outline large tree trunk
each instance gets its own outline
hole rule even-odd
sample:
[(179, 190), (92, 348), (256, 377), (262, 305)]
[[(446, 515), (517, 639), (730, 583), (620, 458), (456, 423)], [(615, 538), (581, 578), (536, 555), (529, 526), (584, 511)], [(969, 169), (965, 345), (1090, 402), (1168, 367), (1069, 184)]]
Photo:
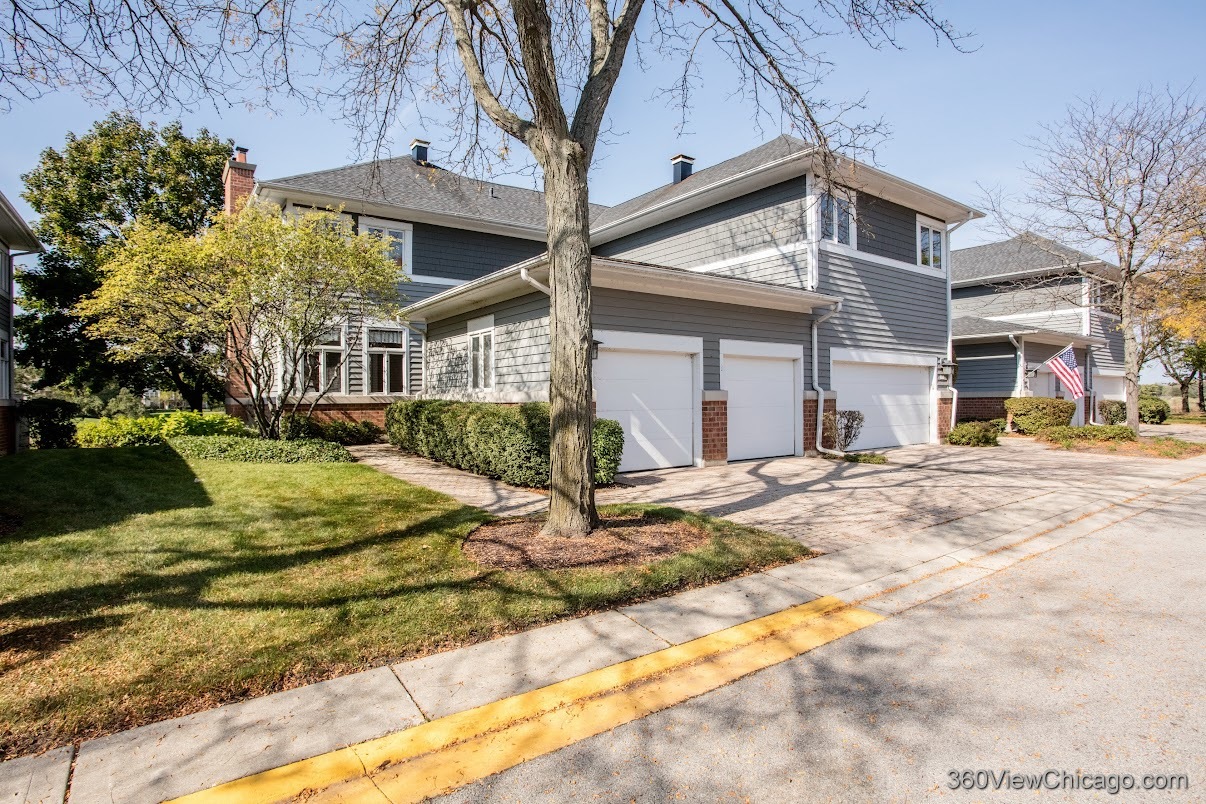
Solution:
[(591, 357), (591, 313), (589, 219), (586, 155), (580, 145), (570, 140), (552, 146), (544, 167), (551, 288), (550, 313), (551, 356), (550, 384), (551, 422), (551, 470), (549, 515), (543, 533), (558, 536), (586, 536), (597, 523), (594, 493), (592, 434), (594, 420)]
[(1141, 369), (1139, 347), (1137, 340), (1133, 315), (1134, 307), (1133, 293), (1129, 283), (1125, 281), (1121, 284), (1120, 293), (1121, 320), (1120, 325), (1122, 330), (1124, 345), (1124, 359), (1127, 426), (1138, 432), (1139, 426), (1139, 378)]
[(1180, 392), (1182, 409), (1181, 412), (1186, 414), (1190, 413), (1190, 385), (1192, 380), (1178, 380), (1180, 388)]
[(1197, 398), (1198, 412), (1206, 412), (1206, 370), (1199, 369), (1198, 373)]

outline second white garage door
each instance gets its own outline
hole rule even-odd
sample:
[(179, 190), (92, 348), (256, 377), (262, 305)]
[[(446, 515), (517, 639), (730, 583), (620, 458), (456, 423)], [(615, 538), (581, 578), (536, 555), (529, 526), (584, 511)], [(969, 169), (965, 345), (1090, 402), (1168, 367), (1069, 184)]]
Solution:
[(832, 366), (832, 386), (837, 395), (838, 409), (843, 410), (859, 410), (865, 415), (862, 433), (850, 449), (871, 449), (929, 442), (931, 409), (930, 370), (924, 366), (834, 362)]
[(623, 428), (625, 439), (620, 471), (633, 471), (689, 465), (693, 463), (694, 416), (692, 359), (689, 355), (601, 349), (594, 365), (597, 417), (618, 420)]
[(728, 456), (730, 460), (750, 459), (791, 455), (796, 454), (796, 412), (795, 363), (791, 360), (724, 355), (722, 384), (728, 392)]

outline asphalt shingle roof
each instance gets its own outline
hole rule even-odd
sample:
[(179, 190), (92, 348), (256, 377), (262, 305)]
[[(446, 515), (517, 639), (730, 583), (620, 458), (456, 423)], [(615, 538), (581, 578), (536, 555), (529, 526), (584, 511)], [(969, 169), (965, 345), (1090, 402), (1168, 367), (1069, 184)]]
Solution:
[(435, 213), (448, 214), (504, 224), (513, 224), (545, 228), (545, 205), (543, 192), (465, 177), (430, 164), (419, 164), (408, 156), (394, 158), (268, 180), (262, 184), (285, 187), (348, 199), (399, 206)]
[(951, 251), (952, 282), (966, 282), (984, 278), (1015, 274), (1027, 274), (1050, 268), (1056, 269), (1081, 263), (1100, 262), (1096, 257), (1032, 234), (1025, 234), (1003, 241)]
[(694, 190), (788, 156), (808, 150), (812, 147), (805, 141), (786, 135), (782, 135), (740, 155), (700, 170), (680, 182), (667, 184), (597, 213), (592, 221), (592, 226), (600, 226), (626, 217)]
[(1069, 333), (1063, 333), (1053, 330), (1025, 325), (1021, 323), (981, 318), (972, 316), (962, 316), (952, 320), (951, 324), (952, 338), (984, 336), (996, 336), (1038, 334), (1067, 337)]

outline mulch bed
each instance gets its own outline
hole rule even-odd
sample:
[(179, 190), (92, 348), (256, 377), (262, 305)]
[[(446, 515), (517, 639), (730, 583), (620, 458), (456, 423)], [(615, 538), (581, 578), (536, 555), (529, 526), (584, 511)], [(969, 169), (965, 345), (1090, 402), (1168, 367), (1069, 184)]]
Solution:
[(711, 538), (707, 532), (689, 523), (639, 515), (604, 517), (600, 526), (587, 538), (550, 537), (539, 534), (544, 520), (528, 518), (507, 519), (485, 524), (474, 530), (466, 539), (463, 550), (469, 558), (486, 567), (511, 570), (617, 567), (645, 564), (696, 548)]

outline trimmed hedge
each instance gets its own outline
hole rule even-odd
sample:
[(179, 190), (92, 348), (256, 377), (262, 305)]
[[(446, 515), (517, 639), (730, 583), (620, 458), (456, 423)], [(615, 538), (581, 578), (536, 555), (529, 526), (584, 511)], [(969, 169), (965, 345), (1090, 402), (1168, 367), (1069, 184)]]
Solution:
[(1098, 404), (1098, 408), (1099, 418), (1107, 425), (1116, 425), (1125, 424), (1127, 416), (1126, 403), (1119, 400), (1101, 400)]
[(953, 445), (977, 447), (999, 446), (998, 438), (999, 432), (994, 422), (976, 421), (968, 421), (957, 424), (947, 436), (948, 443)]
[(364, 421), (357, 422), (340, 420), (324, 422), (301, 415), (284, 415), (281, 421), (280, 428), (281, 438), (285, 440), (315, 439), (335, 442), (344, 445), (362, 445), (378, 442), (384, 431), (372, 422)]
[(1077, 403), (1072, 401), (1043, 397), (1019, 397), (1004, 400), (1004, 404), (1007, 411), (1011, 414), (1014, 427), (1022, 434), (1031, 435), (1050, 427), (1069, 426), (1075, 414)]
[(182, 457), (253, 463), (346, 463), (354, 460), (350, 453), (341, 445), (321, 440), (302, 440), (282, 441), (233, 436), (178, 436), (167, 441), (168, 445)]
[(225, 414), (206, 415), (193, 411), (176, 411), (166, 415), (137, 417), (115, 417), (81, 422), (77, 428), (77, 441), (81, 447), (106, 447), (150, 446), (161, 444), (169, 439), (181, 436), (222, 436), (245, 437), (250, 435), (241, 421)]
[(1136, 432), (1129, 427), (1116, 425), (1098, 426), (1091, 426), (1080, 427), (1062, 426), (1046, 428), (1037, 434), (1038, 440), (1055, 443), (1068, 444), (1077, 441), (1108, 442), (1123, 441), (1136, 441)]
[(1172, 412), (1168, 403), (1160, 398), (1144, 397), (1139, 400), (1139, 418), (1141, 422), (1148, 424), (1163, 424)]
[[(548, 486), (550, 471), (550, 430), (549, 405), (542, 403), (530, 403), (514, 406), (441, 400), (405, 400), (392, 403), (386, 411), (386, 432), (390, 443), (403, 450), (461, 469), (499, 479), (511, 485), (542, 488)], [(606, 484), (614, 482), (623, 450), (623, 430), (617, 421), (597, 419), (592, 437), (595, 460), (595, 483)]]

